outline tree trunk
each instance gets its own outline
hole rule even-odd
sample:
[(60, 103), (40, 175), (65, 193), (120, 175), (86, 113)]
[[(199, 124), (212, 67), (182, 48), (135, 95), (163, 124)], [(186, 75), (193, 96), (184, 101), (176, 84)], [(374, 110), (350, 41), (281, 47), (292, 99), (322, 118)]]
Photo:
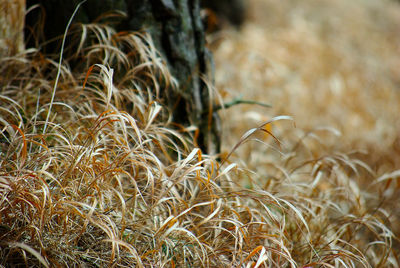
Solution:
[[(198, 146), (207, 153), (218, 153), (220, 148), (219, 123), (217, 114), (212, 111), (210, 91), (203, 79), (212, 81), (212, 56), (205, 46), (205, 37), (200, 14), (200, 5), (199, 0), (106, 0), (88, 0), (81, 8), (75, 18), (74, 22), (90, 23), (94, 21), (103, 13), (115, 11), (121, 11), (127, 15), (125, 19), (114, 21), (116, 29), (120, 31), (145, 31), (150, 34), (157, 49), (162, 54), (172, 74), (176, 79), (179, 85), (173, 92), (169, 91), (164, 98), (172, 111), (174, 122), (185, 126), (194, 125), (198, 127), (199, 133), (197, 140)], [(29, 27), (38, 24), (39, 12), (44, 11), (46, 15), (44, 23), (43, 40), (49, 40), (64, 33), (66, 25), (76, 6), (81, 1), (75, 0), (64, 1), (60, 0), (40, 0), (41, 8), (29, 14), (26, 19), (26, 32), (28, 44), (36, 46), (34, 38), (28, 39), (31, 31), (36, 32)], [(28, 7), (38, 3), (34, 0), (27, 0)], [(50, 47), (45, 47), (43, 51), (52, 52)]]

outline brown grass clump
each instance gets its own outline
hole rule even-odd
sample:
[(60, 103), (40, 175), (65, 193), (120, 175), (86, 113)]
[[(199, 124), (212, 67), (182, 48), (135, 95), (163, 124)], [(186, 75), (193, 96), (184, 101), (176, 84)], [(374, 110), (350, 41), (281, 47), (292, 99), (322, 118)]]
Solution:
[(10, 1), (2, 0), (0, 3), (0, 55), (1, 57), (15, 54), (23, 50), (23, 35), (24, 19), (23, 21), (25, 11), (24, 7), (26, 2), (21, 0)]
[[(78, 51), (66, 50), (65, 58), (81, 63), (75, 69), (44, 56), (32, 49), (20, 55), (1, 59), (0, 130), (0, 266), (11, 266), (166, 267), (388, 267), (400, 265), (392, 246), (393, 238), (390, 213), (381, 206), (385, 191), (372, 194), (375, 189), (383, 189), (397, 173), (378, 179), (368, 165), (349, 154), (333, 153), (323, 146), (328, 128), (308, 132), (292, 128), (289, 116), (278, 116), (235, 138), (231, 153), (222, 156), (223, 162), (216, 161), (213, 156), (203, 155), (192, 143), (191, 128), (176, 128), (170, 121), (169, 114), (157, 92), (177, 86), (160, 57), (154, 49), (150, 38), (144, 34), (118, 33), (103, 25), (83, 25)], [(365, 177), (374, 182), (373, 189), (364, 189), (360, 182)], [(256, 147), (253, 138), (265, 145)], [(297, 138), (300, 131), (303, 138)], [(246, 159), (246, 151), (251, 158)]]

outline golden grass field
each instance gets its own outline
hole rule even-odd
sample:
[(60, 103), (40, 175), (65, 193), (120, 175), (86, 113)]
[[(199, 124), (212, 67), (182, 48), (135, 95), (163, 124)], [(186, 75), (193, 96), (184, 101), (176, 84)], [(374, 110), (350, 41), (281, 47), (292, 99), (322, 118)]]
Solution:
[(83, 32), (73, 31), (82, 46), (72, 53), (66, 49), (65, 58), (81, 60), (83, 72), (72, 71), (65, 62), (59, 63), (59, 58), (46, 58), (35, 49), (27, 49), (18, 55), (0, 58), (0, 267), (246, 267), (400, 267), (400, 208), (399, 204), (400, 146), (400, 2), (385, 0), (306, 0), (250, 0), (247, 21), (240, 31), (228, 28), (207, 37), (215, 59), (215, 102), (228, 102), (237, 98), (271, 104), (271, 109), (255, 104), (239, 104), (221, 111), (223, 151), (219, 157), (202, 154), (193, 144), (193, 128), (176, 128), (166, 107), (149, 89), (176, 85), (147, 35), (135, 33), (117, 33), (105, 25), (82, 25)]

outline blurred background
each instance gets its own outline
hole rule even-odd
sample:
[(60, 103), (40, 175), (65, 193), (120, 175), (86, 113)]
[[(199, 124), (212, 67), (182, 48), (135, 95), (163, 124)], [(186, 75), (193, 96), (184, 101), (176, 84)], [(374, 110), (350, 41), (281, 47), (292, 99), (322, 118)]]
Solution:
[[(324, 148), (333, 151), (349, 152), (355, 150), (368, 152), (359, 156), (379, 174), (399, 167), (400, 133), (400, 2), (391, 0), (332, 0), (248, 0), (247, 5), (246, 19), (240, 30), (228, 29), (209, 35), (209, 43), (214, 53), (216, 65), (216, 87), (226, 102), (236, 97), (270, 103), (273, 108), (265, 108), (255, 105), (240, 105), (230, 109), (224, 120), (225, 149), (230, 148), (246, 130), (278, 115), (289, 115), (294, 117), (297, 131), (289, 124), (285, 124), (284, 133), (300, 137), (309, 131), (318, 130)], [(250, 146), (252, 152), (260, 146)]]

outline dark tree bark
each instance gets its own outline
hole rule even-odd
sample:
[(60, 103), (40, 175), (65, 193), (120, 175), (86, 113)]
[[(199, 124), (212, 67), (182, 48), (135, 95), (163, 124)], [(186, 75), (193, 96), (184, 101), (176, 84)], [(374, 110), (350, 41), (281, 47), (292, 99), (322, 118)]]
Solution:
[[(212, 80), (212, 58), (210, 52), (206, 49), (204, 31), (200, 15), (200, 0), (101, 0), (88, 0), (81, 8), (75, 18), (74, 22), (90, 23), (96, 20), (103, 13), (114, 11), (121, 11), (127, 14), (126, 18), (114, 21), (116, 29), (122, 31), (146, 31), (151, 35), (156, 47), (160, 51), (167, 63), (173, 76), (178, 80), (179, 87), (172, 92), (164, 93), (167, 104), (173, 112), (173, 118), (175, 122), (186, 126), (192, 124), (198, 126), (199, 132), (197, 143), (202, 150), (209, 153), (219, 153), (220, 145), (219, 126), (218, 115), (214, 112), (209, 113), (210, 109), (210, 98), (209, 91), (202, 78)], [(76, 6), (81, 1), (75, 0), (43, 0), (39, 1), (27, 0), (27, 7), (40, 3), (41, 8), (29, 14), (26, 19), (26, 26), (34, 25), (39, 17), (37, 13), (42, 11), (46, 14), (44, 24), (43, 39), (48, 40), (63, 34), (68, 21)], [(54, 52), (51, 46), (42, 48), (46, 52)], [(29, 39), (27, 44), (36, 45), (34, 39)], [(31, 36), (29, 27), (26, 27), (26, 36)]]

